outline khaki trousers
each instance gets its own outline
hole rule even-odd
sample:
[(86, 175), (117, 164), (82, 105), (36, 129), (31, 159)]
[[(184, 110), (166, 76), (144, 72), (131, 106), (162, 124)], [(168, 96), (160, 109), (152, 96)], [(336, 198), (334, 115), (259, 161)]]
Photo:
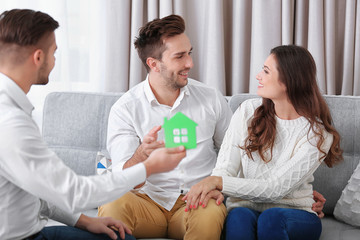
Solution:
[(98, 215), (103, 217), (108, 216), (118, 219), (124, 222), (132, 231), (133, 236), (137, 238), (167, 238), (193, 240), (212, 240), (210, 239), (219, 240), (223, 226), (227, 213), (226, 207), (222, 204), (218, 206), (213, 198), (210, 200), (206, 208), (200, 207), (185, 213), (185, 202), (181, 200), (182, 196), (178, 198), (173, 208), (169, 211), (160, 206), (145, 194), (136, 193), (132, 192), (128, 192), (127, 194), (112, 202), (99, 207)]

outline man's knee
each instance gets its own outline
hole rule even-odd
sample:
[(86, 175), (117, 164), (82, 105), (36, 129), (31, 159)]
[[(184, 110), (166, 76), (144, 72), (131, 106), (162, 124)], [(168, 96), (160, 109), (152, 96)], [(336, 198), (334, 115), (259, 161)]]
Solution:
[(132, 192), (128, 192), (120, 198), (115, 200), (112, 202), (103, 205), (98, 208), (98, 216), (103, 217), (112, 217), (116, 219), (120, 220), (124, 222), (131, 228), (130, 223), (133, 215), (134, 215), (132, 210), (133, 208), (132, 204), (136, 202), (136, 200), (137, 196), (133, 193)]
[(166, 220), (163, 213), (153, 201), (145, 195), (141, 194), (137, 194), (130, 192), (124, 195), (120, 198), (112, 202), (99, 207), (98, 216), (110, 216), (123, 222), (129, 227), (135, 237), (139, 238), (158, 237), (165, 237), (167, 226)]
[(213, 199), (211, 199), (208, 203), (206, 207), (204, 208), (200, 206), (199, 208), (192, 212), (196, 217), (197, 219), (201, 219), (202, 221), (213, 222), (215, 218), (218, 222), (219, 222), (223, 223), (227, 215), (227, 210), (224, 204), (217, 205), (215, 200)]
[(213, 201), (209, 201), (208, 205), (205, 208), (201, 207), (195, 210), (190, 211), (188, 216), (186, 220), (186, 235), (196, 233), (197, 236), (203, 236), (198, 238), (189, 237), (189, 239), (219, 239), (224, 223), (227, 213), (226, 207), (223, 205), (225, 204), (217, 205), (214, 199)]

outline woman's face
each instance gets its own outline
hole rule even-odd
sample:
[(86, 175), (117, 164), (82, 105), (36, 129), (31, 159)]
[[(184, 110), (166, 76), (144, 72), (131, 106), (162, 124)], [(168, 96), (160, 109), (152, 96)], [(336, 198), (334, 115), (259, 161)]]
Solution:
[(272, 53), (266, 60), (263, 67), (262, 71), (261, 71), (257, 74), (256, 78), (259, 82), (258, 88), (257, 89), (257, 93), (259, 96), (273, 100), (285, 99), (287, 98), (286, 87), (280, 80), (279, 77), (279, 73), (277, 69), (277, 63), (274, 55)]

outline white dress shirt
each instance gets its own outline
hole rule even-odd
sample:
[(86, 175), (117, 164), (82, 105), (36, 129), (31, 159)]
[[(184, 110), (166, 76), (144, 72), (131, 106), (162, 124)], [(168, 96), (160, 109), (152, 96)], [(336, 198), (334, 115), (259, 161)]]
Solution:
[[(204, 178), (210, 175), (213, 168), (216, 162), (217, 150), (220, 146), (231, 118), (232, 113), (224, 97), (217, 90), (189, 78), (188, 85), (182, 88), (178, 97), (172, 107), (165, 105), (159, 104), (152, 91), (149, 84), (148, 78), (125, 93), (113, 106), (110, 112), (108, 125), (107, 144), (108, 149), (113, 162), (113, 172), (122, 171), (124, 163), (130, 159), (140, 144), (146, 134), (155, 126), (163, 125), (165, 116), (169, 119), (177, 112), (181, 112), (197, 123), (196, 131), (197, 141), (197, 147), (194, 149), (187, 150), (186, 156), (175, 169), (169, 172), (151, 175), (139, 192), (145, 193), (152, 199), (166, 209), (171, 210), (180, 194), (185, 193), (195, 184)], [(164, 140), (164, 133), (162, 128), (158, 134), (158, 140)]]
[(87, 177), (78, 176), (59, 159), (54, 152), (50, 150), (42, 139), (38, 127), (31, 117), (33, 107), (20, 87), (13, 81), (6, 76), (0, 73), (0, 214), (0, 239), (21, 239), (40, 231), (45, 225), (49, 217), (69, 225), (74, 225), (81, 214), (71, 214), (86, 209), (94, 208), (117, 198), (145, 180), (146, 176), (146, 171), (143, 164), (139, 164), (120, 174), (111, 174)]

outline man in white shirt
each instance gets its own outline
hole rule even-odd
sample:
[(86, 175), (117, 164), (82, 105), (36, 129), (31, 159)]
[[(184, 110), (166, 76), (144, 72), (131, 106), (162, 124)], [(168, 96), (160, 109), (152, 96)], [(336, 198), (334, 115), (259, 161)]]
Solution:
[(226, 215), (226, 209), (223, 204), (212, 199), (206, 207), (199, 207), (197, 211), (185, 212), (185, 202), (181, 199), (191, 187), (210, 174), (216, 163), (217, 151), (220, 147), (231, 117), (232, 113), (225, 99), (217, 90), (196, 81), (188, 78), (188, 74), (193, 65), (191, 56), (192, 48), (190, 41), (184, 32), (185, 28), (184, 20), (180, 16), (172, 15), (160, 19), (156, 19), (148, 23), (141, 29), (135, 44), (140, 57), (148, 71), (147, 79), (131, 89), (120, 98), (113, 106), (109, 116), (107, 145), (113, 164), (113, 172), (126, 171), (127, 168), (145, 160), (154, 149), (164, 146), (164, 132), (160, 129), (165, 117), (170, 118), (177, 112), (181, 112), (197, 123), (197, 145), (196, 149), (187, 150), (187, 156), (173, 171), (154, 175), (147, 179), (145, 183), (116, 201), (99, 207), (99, 216), (111, 216), (124, 222), (132, 231), (135, 238), (154, 237), (168, 237), (176, 239), (219, 239)]
[[(0, 239), (114, 239), (118, 237), (132, 239), (131, 232), (122, 222), (111, 218), (93, 218), (77, 213), (83, 210), (93, 208), (118, 198), (153, 174), (173, 169), (185, 155), (184, 147), (169, 149), (162, 148), (152, 152), (144, 162), (127, 169), (121, 173), (90, 177), (78, 176), (70, 169), (49, 149), (43, 140), (37, 126), (30, 116), (33, 108), (26, 95), (33, 84), (47, 84), (49, 74), (54, 67), (56, 44), (54, 31), (59, 26), (57, 22), (45, 13), (28, 10), (17, 10), (6, 11), (0, 15), (0, 189)], [(57, 220), (71, 226), (45, 227), (48, 217)], [(112, 230), (113, 226), (120, 231), (116, 233)]]

